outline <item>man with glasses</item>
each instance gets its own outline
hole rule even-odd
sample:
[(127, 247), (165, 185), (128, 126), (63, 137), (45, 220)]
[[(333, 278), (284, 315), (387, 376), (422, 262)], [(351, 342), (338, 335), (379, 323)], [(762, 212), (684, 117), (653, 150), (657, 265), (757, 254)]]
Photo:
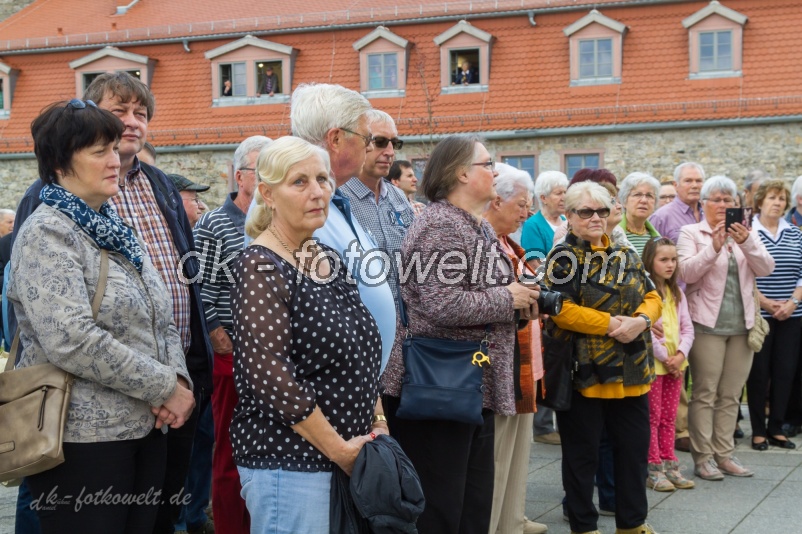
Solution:
[(359, 222), (374, 238), (380, 250), (387, 254), (388, 279), (396, 304), (400, 297), (397, 268), (394, 261), (388, 261), (400, 252), (402, 242), (410, 225), (414, 219), (414, 210), (402, 191), (385, 181), (395, 158), (395, 149), (402, 149), (403, 143), (398, 137), (398, 133), (393, 118), (383, 111), (374, 109), (367, 112), (370, 128), (374, 137), (374, 150), (367, 153), (365, 162), (358, 177), (354, 177), (339, 188), (343, 195), (350, 200), (351, 207), (353, 214)]
[(704, 217), (701, 208), (700, 198), (702, 186), (705, 179), (704, 169), (700, 164), (693, 162), (685, 162), (675, 167), (674, 176), (677, 197), (673, 201), (659, 209), (648, 219), (661, 236), (668, 237), (676, 243), (682, 226), (699, 223)]
[(194, 227), (197, 222), (205, 210), (205, 204), (198, 198), (198, 193), (206, 191), (211, 187), (198, 184), (179, 174), (168, 174), (167, 177), (173, 182), (180, 194), (190, 225)]
[(677, 197), (676, 186), (675, 182), (672, 180), (664, 180), (660, 183), (661, 185), (658, 200), (657, 207), (658, 209), (671, 202)]
[(344, 196), (340, 188), (353, 177), (359, 176), (367, 155), (374, 150), (374, 141), (368, 119), (368, 111), (372, 108), (367, 99), (355, 91), (334, 84), (302, 84), (293, 91), (291, 102), (291, 125), (293, 134), (321, 147), (329, 153), (333, 177), (338, 187), (332, 196), (326, 224), (313, 234), (317, 239), (340, 253), (351, 275), (357, 282), (361, 298), (379, 326), (382, 342), (382, 370), (387, 361), (395, 338), (396, 317), (393, 294), (387, 279), (388, 272), (379, 261), (361, 261), (366, 252), (377, 248), (377, 244), (354, 215), (348, 198)]
[(233, 459), (229, 430), (234, 408), (238, 399), (233, 380), (233, 324), (230, 295), (233, 281), (221, 265), (226, 265), (237, 256), (243, 247), (246, 212), (253, 199), (258, 181), (256, 164), (260, 151), (272, 142), (270, 138), (258, 135), (247, 138), (239, 145), (234, 154), (234, 176), (239, 190), (229, 194), (222, 206), (203, 215), (193, 231), (202, 267), (203, 278), (201, 294), (214, 355), (212, 409), (216, 442), (212, 464), (212, 504), (217, 534), (248, 534), (250, 521), (244, 501), (241, 497), (239, 475)]

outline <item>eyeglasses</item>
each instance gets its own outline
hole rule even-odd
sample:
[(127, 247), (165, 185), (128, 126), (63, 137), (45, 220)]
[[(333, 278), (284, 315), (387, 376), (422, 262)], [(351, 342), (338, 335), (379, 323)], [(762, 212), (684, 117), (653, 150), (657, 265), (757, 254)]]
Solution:
[(199, 206), (199, 207), (203, 205), (203, 204), (202, 200), (198, 197), (196, 197), (189, 200), (192, 202), (193, 202)]
[(473, 166), (483, 166), (488, 169), (493, 170), (495, 169), (495, 161), (491, 159), (491, 160), (484, 162), (480, 162), (470, 164)]
[(630, 197), (634, 198), (638, 201), (645, 199), (648, 201), (653, 201), (655, 200), (655, 196), (650, 193), (646, 193), (638, 192), (636, 193), (632, 193), (631, 192)]
[(661, 200), (673, 200), (675, 199), (677, 195), (665, 194), (667, 195), (660, 195), (659, 198)]
[(97, 105), (91, 100), (85, 100), (77, 99), (71, 99), (68, 103), (66, 107), (78, 110), (81, 109), (85, 109), (88, 105), (97, 109)]
[(597, 215), (601, 218), (607, 218), (610, 214), (611, 209), (607, 208), (601, 208), (596, 210), (588, 208), (584, 208), (580, 209), (571, 210), (582, 219), (591, 219), (595, 213)]
[(380, 149), (386, 148), (389, 143), (392, 143), (394, 150), (400, 150), (403, 148), (404, 142), (396, 137), (392, 138), (388, 138), (383, 136), (374, 136), (373, 141), (376, 147)]
[(254, 171), (255, 173), (256, 169), (254, 168), (244, 167), (240, 167), (239, 170), (244, 171)]
[(375, 142), (375, 138), (371, 135), (367, 135), (367, 136), (351, 130), (342, 127), (338, 129), (340, 129), (344, 131), (360, 137), (364, 140), (366, 149), (371, 143)]
[(732, 198), (728, 198), (724, 197), (726, 198), (718, 198), (714, 199), (710, 198), (706, 198), (702, 199), (713, 204), (722, 204), (722, 203), (728, 206), (731, 206), (735, 204), (735, 200)]

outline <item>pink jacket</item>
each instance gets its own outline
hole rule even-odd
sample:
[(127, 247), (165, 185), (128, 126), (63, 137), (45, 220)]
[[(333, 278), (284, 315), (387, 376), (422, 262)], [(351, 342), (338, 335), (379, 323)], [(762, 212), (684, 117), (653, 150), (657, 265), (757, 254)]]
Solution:
[[(680, 277), (687, 285), (685, 291), (692, 321), (713, 329), (717, 321), (723, 297), (728, 268), (728, 253), (726, 244), (717, 254), (712, 245), (712, 230), (706, 220), (699, 223), (682, 227), (677, 245), (679, 260)], [(741, 293), (744, 309), (746, 329), (750, 329), (754, 326), (755, 306), (754, 297), (755, 277), (769, 276), (774, 270), (775, 262), (754, 230), (742, 245), (731, 243), (738, 268)]]
[[(689, 357), (689, 353), (694, 340), (695, 335), (689, 310), (688, 301), (687, 297), (683, 293), (681, 301), (677, 301), (678, 296), (674, 294), (674, 300), (676, 304), (679, 330), (679, 341), (677, 351), (683, 353), (686, 359)], [(653, 342), (653, 350), (655, 358), (664, 363), (667, 361), (668, 355), (665, 345), (665, 339), (664, 335), (659, 335), (653, 328), (652, 332)], [(662, 316), (653, 326), (662, 325)]]

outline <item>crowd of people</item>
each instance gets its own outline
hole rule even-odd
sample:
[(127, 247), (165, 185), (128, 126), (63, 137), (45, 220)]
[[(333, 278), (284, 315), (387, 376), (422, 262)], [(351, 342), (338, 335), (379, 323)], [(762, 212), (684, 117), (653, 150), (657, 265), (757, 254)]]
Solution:
[[(0, 211), (0, 256), (7, 246), (4, 291), (11, 305), (3, 331), (19, 335), (18, 368), (50, 362), (75, 376), (63, 439), (65, 462), (27, 477), (20, 488), (16, 532), (171, 532), (209, 533), (336, 532), (344, 520), (366, 533), (377, 520), (390, 532), (509, 534), (546, 532), (547, 527), (524, 516), (531, 440), (562, 447), (563, 511), (572, 533), (598, 533), (598, 513), (614, 515), (617, 534), (649, 534), (647, 491), (689, 490), (696, 486), (674, 453), (687, 435), (695, 478), (707, 481), (754, 475), (733, 453), (744, 386), (748, 397), (752, 449), (791, 448), (802, 419), (800, 336), (802, 325), (802, 176), (792, 187), (757, 172), (746, 177), (743, 193), (726, 175), (707, 178), (701, 165), (688, 161), (677, 166), (670, 182), (636, 170), (620, 180), (608, 169), (581, 169), (573, 177), (551, 170), (537, 176), (495, 161), (480, 137), (447, 135), (431, 151), (419, 186), (410, 162), (395, 159), (403, 144), (393, 119), (356, 92), (331, 84), (300, 84), (291, 95), (291, 135), (274, 140), (259, 135), (242, 140), (233, 157), (235, 189), (218, 209), (209, 210), (197, 195), (209, 188), (180, 174), (163, 174), (145, 144), (155, 100), (145, 84), (123, 72), (95, 77), (83, 98), (50, 104), (31, 125), (39, 174), (15, 212)], [(470, 422), (449, 414), (448, 390), (438, 416), (411, 416), (411, 339), (434, 342), (436, 353), (455, 342), (480, 347), (464, 365), (480, 367), (482, 400)], [(568, 402), (552, 410), (543, 353), (557, 346), (572, 371), (567, 380)], [(120, 495), (114, 502), (55, 499), (42, 507), (41, 495)], [(562, 305), (549, 314), (539, 307), (546, 293), (560, 295)], [(754, 330), (762, 318), (770, 329), (755, 348)], [(395, 471), (368, 468), (381, 456)]]

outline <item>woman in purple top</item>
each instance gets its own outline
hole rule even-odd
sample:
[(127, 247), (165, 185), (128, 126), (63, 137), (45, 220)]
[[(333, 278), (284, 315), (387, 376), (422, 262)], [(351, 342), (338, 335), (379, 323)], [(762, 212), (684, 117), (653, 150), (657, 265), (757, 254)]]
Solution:
[[(513, 281), (513, 265), (501, 249), (492, 226), (482, 218), (485, 206), (494, 198), (494, 163), (486, 149), (476, 136), (448, 136), (434, 149), (424, 172), (423, 190), (430, 203), (409, 229), (401, 250), (403, 272), (411, 271), (405, 282), (402, 275), (401, 292), (408, 313), (409, 331), (417, 336), (480, 341), (485, 335), (486, 324), (491, 326), (489, 354), (492, 364), (484, 369), (484, 423), (479, 425), (448, 421), (404, 420), (396, 416), (404, 373), (401, 345), (408, 329), (398, 326), (395, 344), (381, 382), (384, 395), (382, 400), (392, 433), (411, 460), (420, 478), (426, 500), (426, 507), (417, 524), (420, 534), (488, 533), (493, 494), (494, 414), (509, 416), (515, 415), (513, 356), (516, 327), (515, 310), (521, 310), (521, 318), (535, 317), (538, 291)], [(414, 262), (419, 260), (424, 267), (431, 259), (432, 269), (414, 269)], [(488, 256), (490, 251), (495, 251), (498, 260), (490, 262)]]

